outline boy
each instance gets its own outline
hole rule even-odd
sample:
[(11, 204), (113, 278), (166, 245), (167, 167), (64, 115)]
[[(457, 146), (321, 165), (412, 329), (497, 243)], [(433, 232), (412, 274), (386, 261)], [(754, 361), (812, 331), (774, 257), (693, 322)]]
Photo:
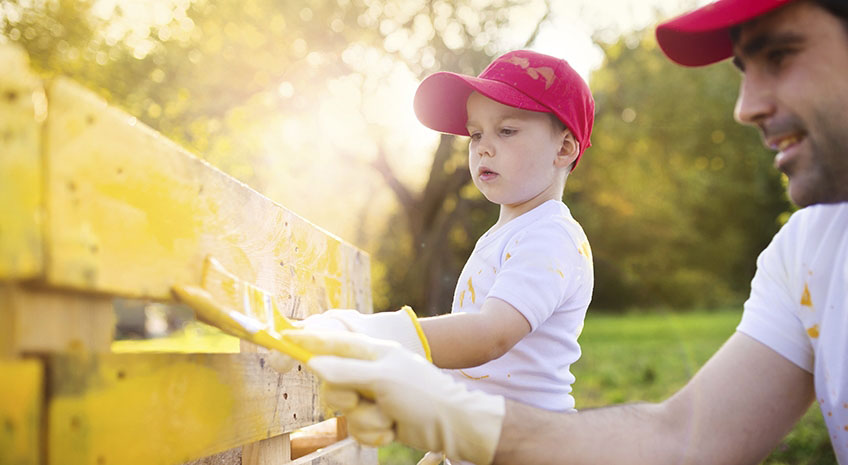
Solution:
[(492, 202), (501, 205), (498, 221), (479, 239), (460, 276), (454, 296), (451, 314), (418, 320), (408, 306), (399, 311), (365, 315), (345, 310), (333, 310), (303, 320), (304, 327), (343, 329), (397, 341), (463, 380), (470, 389), (479, 389), (553, 411), (574, 411), (574, 401), (570, 393), (574, 378), (569, 368), (581, 355), (577, 340), (593, 290), (592, 254), (583, 231), (561, 200), (566, 180), (588, 146), (594, 115), (594, 102), (587, 85), (564, 60), (521, 49), (499, 57), (476, 78), (440, 71), (421, 82), (413, 103), (421, 123), (440, 132), (469, 136), (469, 166), (475, 186)]

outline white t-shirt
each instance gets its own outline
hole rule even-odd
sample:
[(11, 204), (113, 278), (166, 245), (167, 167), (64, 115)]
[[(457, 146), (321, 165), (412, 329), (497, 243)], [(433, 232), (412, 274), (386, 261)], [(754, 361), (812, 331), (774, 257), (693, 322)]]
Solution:
[(848, 464), (848, 203), (810, 206), (795, 213), (758, 258), (758, 268), (752, 283), (751, 295), (746, 303), (742, 320), (737, 329), (771, 348), (803, 369), (814, 374), (817, 398), (831, 437), (834, 450), (840, 463)]
[(501, 357), (474, 368), (446, 371), (472, 388), (499, 395), (541, 408), (556, 411), (570, 411), (575, 407), (570, 388), (575, 379), (570, 370), (570, 365), (578, 360), (581, 352), (577, 341), (592, 294), (593, 278), (591, 251), (584, 232), (561, 201), (550, 200), (509, 222), (493, 232), (488, 232), (479, 239), (459, 278), (453, 299), (452, 313), (478, 313), (486, 298), (498, 298), (515, 307), (529, 322), (532, 331)]

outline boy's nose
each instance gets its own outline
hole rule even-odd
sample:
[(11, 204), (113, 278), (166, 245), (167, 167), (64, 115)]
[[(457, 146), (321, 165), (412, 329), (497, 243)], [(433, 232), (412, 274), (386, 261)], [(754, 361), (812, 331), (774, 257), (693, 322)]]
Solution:
[(481, 137), (477, 145), (476, 151), (478, 156), (482, 157), (486, 156), (491, 157), (495, 154), (493, 145), (489, 143), (485, 137)]

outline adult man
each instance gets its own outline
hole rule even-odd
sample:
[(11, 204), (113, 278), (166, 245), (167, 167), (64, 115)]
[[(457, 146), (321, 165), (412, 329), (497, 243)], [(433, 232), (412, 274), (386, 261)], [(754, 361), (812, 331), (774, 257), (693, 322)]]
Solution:
[[(692, 463), (716, 464), (757, 463), (779, 442), (814, 400), (820, 403), (839, 462), (848, 464), (848, 208), (848, 28), (844, 2), (837, 0), (721, 0), (658, 27), (657, 40), (671, 59), (686, 65), (704, 65), (732, 56), (743, 77), (735, 114), (740, 122), (758, 127), (766, 144), (778, 150), (774, 165), (789, 176), (789, 197), (804, 209), (795, 214), (758, 259), (758, 269), (739, 329), (684, 388), (662, 403), (620, 406), (559, 415), (460, 388), (430, 366), (394, 346), (351, 335), (335, 339), (323, 334), (305, 332), (291, 336), (316, 352), (363, 358), (315, 357), (308, 366), (329, 382), (328, 401), (348, 414), (351, 431), (366, 442), (380, 442), (396, 434), (399, 440), (420, 448), (445, 451), (448, 456), (484, 463), (541, 464), (548, 463), (637, 464)], [(501, 421), (500, 435), (492, 433), (491, 423)]]

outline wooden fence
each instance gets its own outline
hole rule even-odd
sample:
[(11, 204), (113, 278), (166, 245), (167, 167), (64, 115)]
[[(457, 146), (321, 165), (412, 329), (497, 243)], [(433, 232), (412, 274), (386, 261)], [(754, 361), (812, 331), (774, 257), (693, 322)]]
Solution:
[[(15, 47), (0, 47), (0, 359), (0, 465), (49, 464), (129, 465), (134, 464), (291, 464), (376, 463), (376, 450), (360, 446), (345, 435), (343, 421), (326, 420), (320, 404), (316, 380), (300, 367), (282, 376), (269, 367), (265, 350), (242, 342), (239, 353), (114, 353), (115, 298), (171, 303), (171, 287), (178, 284), (202, 285), (214, 294), (245, 299), (237, 308), (273, 325), (277, 314), (298, 319), (336, 306), (371, 312), (369, 256), (297, 216), (192, 155), (66, 78), (42, 79), (31, 71), (25, 54)], [(216, 262), (235, 278), (228, 284), (204, 282), (204, 269)]]

